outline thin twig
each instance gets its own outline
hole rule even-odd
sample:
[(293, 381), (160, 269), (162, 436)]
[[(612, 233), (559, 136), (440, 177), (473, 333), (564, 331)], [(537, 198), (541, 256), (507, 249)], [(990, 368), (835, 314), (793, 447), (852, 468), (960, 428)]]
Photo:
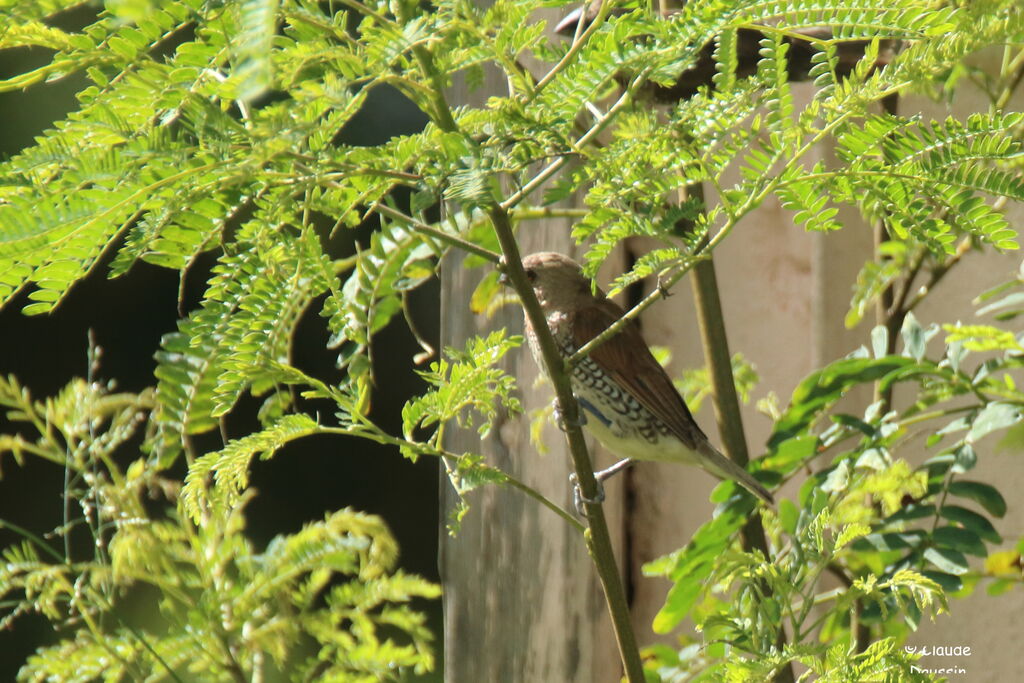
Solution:
[(407, 225), (418, 233), (430, 236), (483, 258), (493, 263), (499, 263), (500, 255), (492, 251), (468, 241), (456, 235), (442, 231), (377, 201), (369, 211), (384, 215)]
[(340, 4), (344, 5), (355, 11), (372, 17), (383, 26), (387, 26), (400, 31), (400, 27), (394, 21), (379, 13), (357, 0), (339, 0)]
[[(631, 81), (620, 97), (604, 115), (574, 143), (573, 148), (580, 149), (592, 141), (614, 119), (618, 112), (630, 103), (637, 89), (646, 82), (650, 69), (643, 69)], [(502, 210), (507, 211), (514, 207), (566, 165), (569, 160), (569, 156), (561, 156), (542, 170), (519, 190), (511, 195), (499, 205)]]
[[(462, 456), (443, 449), (435, 448), (428, 444), (391, 436), (365, 416), (358, 416), (361, 426), (357, 435), (380, 444), (409, 449), (419, 455), (439, 458), (446, 464), (458, 461)], [(578, 531), (583, 532), (585, 528), (572, 514), (536, 490), (502, 470), (486, 466), (493, 471), (498, 472), (507, 484), (525, 493), (539, 502), (563, 519)], [(333, 427), (317, 425), (317, 433), (352, 435), (353, 430), (342, 427)]]
[(548, 207), (518, 207), (510, 211), (510, 216), (516, 220), (535, 220), (551, 218), (584, 218), (590, 213), (588, 209), (579, 208), (557, 207), (552, 206)]
[(994, 106), (997, 111), (1001, 111), (1007, 104), (1024, 77), (1024, 50), (1021, 50), (1016, 57), (1003, 71), (1001, 75), (1005, 76), (1007, 70), (1013, 72), (1013, 74), (1008, 83), (994, 103)]
[(506, 483), (514, 488), (518, 489), (530, 497), (536, 500), (555, 513), (581, 533), (585, 533), (586, 529), (585, 525), (581, 523), (571, 514), (540, 493), (535, 489), (506, 473), (503, 473), (506, 478)]
[(910, 293), (913, 289), (913, 284), (919, 273), (929, 252), (928, 248), (921, 248), (918, 254), (916, 254), (909, 267), (902, 286), (895, 297), (895, 301), (890, 302), (885, 308), (887, 314), (891, 315), (900, 311), (906, 311), (905, 306)]
[(610, 5), (609, 0), (602, 0), (597, 14), (589, 26), (581, 34), (579, 29), (584, 23), (588, 7), (585, 3), (581, 9), (581, 14), (574, 39), (569, 49), (559, 62), (549, 70), (547, 74), (539, 81), (532, 92), (532, 96), (539, 94), (546, 86), (552, 82), (557, 75), (563, 71), (585, 45), (590, 36), (600, 28), (609, 13)]
[(566, 362), (570, 367), (578, 363), (596, 348), (620, 332), (624, 327), (637, 318), (651, 305), (665, 296), (664, 292), (670, 289), (688, 273), (690, 268), (698, 261), (694, 260), (659, 279), (659, 287), (656, 288), (611, 325), (577, 350)]

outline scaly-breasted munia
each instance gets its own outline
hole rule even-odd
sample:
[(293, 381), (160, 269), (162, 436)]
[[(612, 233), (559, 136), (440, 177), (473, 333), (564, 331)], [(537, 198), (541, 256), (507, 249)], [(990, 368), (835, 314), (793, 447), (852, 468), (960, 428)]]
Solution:
[[(622, 458), (696, 464), (715, 476), (734, 480), (768, 503), (772, 503), (772, 495), (745, 470), (716, 450), (695, 422), (683, 399), (644, 341), (635, 323), (630, 322), (618, 333), (598, 346), (572, 368), (572, 387), (585, 420), (584, 426), (608, 449)], [(623, 310), (600, 291), (593, 291), (579, 264), (559, 253), (541, 252), (525, 256), (522, 264), (562, 355), (567, 358), (623, 315)], [(527, 318), (526, 334), (533, 356), (543, 370), (544, 365), (535, 333)]]

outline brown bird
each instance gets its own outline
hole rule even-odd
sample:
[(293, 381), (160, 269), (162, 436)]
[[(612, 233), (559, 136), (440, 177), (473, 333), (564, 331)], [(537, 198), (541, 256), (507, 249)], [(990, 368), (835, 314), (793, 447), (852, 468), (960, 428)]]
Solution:
[[(615, 472), (632, 459), (696, 464), (717, 477), (736, 481), (770, 505), (773, 501), (771, 494), (745, 470), (716, 450), (695, 422), (683, 399), (662, 367), (655, 359), (634, 323), (630, 322), (617, 334), (600, 345), (572, 368), (572, 387), (585, 419), (584, 426), (608, 449), (626, 459), (605, 472)], [(525, 256), (522, 265), (538, 299), (550, 329), (563, 356), (567, 358), (623, 315), (623, 310), (600, 291), (593, 291), (579, 264), (560, 253), (541, 252)], [(543, 370), (544, 366), (535, 333), (527, 318), (526, 333), (533, 356)]]

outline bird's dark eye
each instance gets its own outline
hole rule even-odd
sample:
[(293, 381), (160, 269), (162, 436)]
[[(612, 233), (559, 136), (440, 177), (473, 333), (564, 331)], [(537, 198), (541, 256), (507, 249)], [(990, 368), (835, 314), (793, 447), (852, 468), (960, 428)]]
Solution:
[(527, 279), (532, 283), (536, 281), (537, 275), (534, 269), (526, 269), (525, 272)]

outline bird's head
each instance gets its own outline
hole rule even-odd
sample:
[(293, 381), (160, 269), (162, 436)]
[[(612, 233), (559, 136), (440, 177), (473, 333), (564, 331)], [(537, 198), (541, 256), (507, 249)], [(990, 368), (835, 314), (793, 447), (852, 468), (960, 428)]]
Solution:
[(590, 282), (583, 274), (581, 266), (566, 256), (553, 252), (538, 252), (526, 256), (522, 262), (523, 268), (542, 307), (546, 310), (572, 308), (579, 304), (580, 300), (592, 296)]

